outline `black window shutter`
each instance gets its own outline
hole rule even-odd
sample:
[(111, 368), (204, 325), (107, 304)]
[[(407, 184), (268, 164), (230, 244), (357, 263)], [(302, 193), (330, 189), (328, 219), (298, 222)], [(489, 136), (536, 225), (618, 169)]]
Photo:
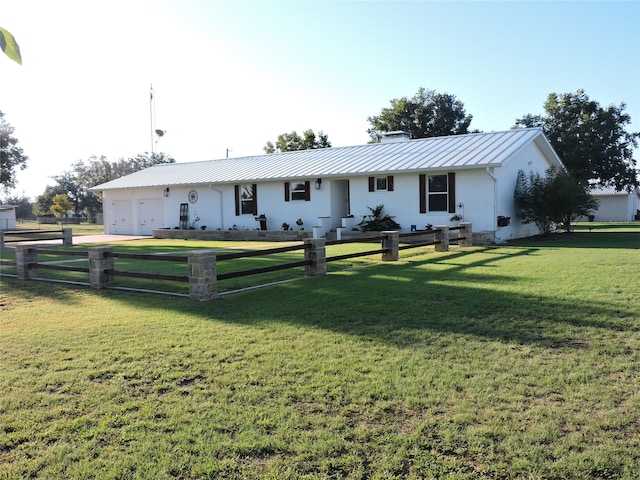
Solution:
[(388, 176), (387, 179), (387, 190), (390, 191), (394, 191), (394, 177), (392, 176)]
[(238, 216), (240, 215), (240, 188), (239, 184), (234, 186), (235, 192), (235, 215)]
[(448, 175), (448, 213), (456, 213), (456, 198), (455, 177), (455, 173), (451, 171)]
[(311, 199), (311, 194), (310, 187), (311, 183), (308, 179), (306, 182), (305, 180), (305, 201), (310, 201)]
[(290, 182), (284, 182), (284, 201), (286, 202), (290, 201)]
[(253, 198), (253, 210), (252, 214), (257, 216), (258, 215), (257, 198), (257, 184), (252, 184)]
[(368, 177), (368, 191), (370, 192), (374, 192), (375, 190), (375, 177)]
[(420, 213), (427, 213), (427, 205), (426, 182), (426, 174), (419, 174), (419, 205)]

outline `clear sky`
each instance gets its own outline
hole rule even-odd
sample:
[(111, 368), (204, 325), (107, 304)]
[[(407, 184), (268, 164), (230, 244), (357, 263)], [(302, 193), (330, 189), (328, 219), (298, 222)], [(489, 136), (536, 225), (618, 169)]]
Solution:
[[(224, 158), (230, 148), (229, 157), (263, 154), (264, 145), (282, 133), (310, 129), (327, 133), (334, 147), (367, 143), (368, 116), (376, 115), (394, 98), (414, 95), (420, 87), (456, 95), (473, 117), (471, 128), (486, 131), (507, 130), (524, 114), (541, 114), (547, 94), (574, 92), (580, 88), (603, 106), (625, 103), (632, 120), (631, 131), (640, 131), (640, 1), (370, 1), (114, 0), (106, 1), (71, 0), (0, 0), (0, 25), (14, 34), (22, 50), (23, 66), (0, 56), (0, 108), (30, 160), (13, 193), (36, 197), (75, 161), (103, 155), (112, 161), (155, 150), (170, 155), (179, 162)], [(161, 140), (151, 136), (150, 86), (155, 92), (155, 128), (167, 131)]]

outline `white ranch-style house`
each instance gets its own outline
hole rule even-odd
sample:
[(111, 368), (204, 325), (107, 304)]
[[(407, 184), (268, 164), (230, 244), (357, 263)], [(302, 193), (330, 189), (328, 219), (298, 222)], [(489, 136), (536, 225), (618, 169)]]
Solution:
[(279, 230), (284, 222), (297, 230), (296, 220), (301, 219), (303, 229), (324, 233), (339, 226), (351, 230), (370, 212), (368, 208), (384, 204), (384, 211), (400, 223), (402, 231), (423, 230), (428, 225), (456, 225), (461, 221), (472, 223), (474, 232), (484, 232), (488, 239), (498, 242), (537, 234), (534, 224), (524, 225), (517, 218), (513, 197), (518, 170), (544, 173), (551, 166), (563, 165), (540, 129), (533, 128), (411, 140), (402, 132), (390, 132), (381, 143), (269, 154), (238, 158), (158, 165), (92, 188), (103, 193), (105, 234), (151, 235), (154, 229), (170, 228), (220, 230), (261, 228), (256, 216), (265, 215), (267, 230)]

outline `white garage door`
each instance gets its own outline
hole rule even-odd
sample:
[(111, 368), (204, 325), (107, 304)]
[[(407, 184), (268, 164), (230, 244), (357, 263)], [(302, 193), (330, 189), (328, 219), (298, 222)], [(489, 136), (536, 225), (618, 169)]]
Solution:
[(160, 199), (150, 199), (148, 200), (141, 200), (139, 203), (139, 214), (140, 224), (139, 233), (142, 235), (152, 235), (152, 230), (155, 229), (164, 227), (163, 216), (164, 218), (163, 201)]
[(111, 234), (133, 234), (132, 208), (132, 204), (130, 200), (120, 200), (111, 202)]

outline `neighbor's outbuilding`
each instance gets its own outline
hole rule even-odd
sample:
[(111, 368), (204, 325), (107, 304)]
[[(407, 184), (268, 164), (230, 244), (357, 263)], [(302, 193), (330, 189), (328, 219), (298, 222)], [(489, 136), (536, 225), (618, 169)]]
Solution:
[(590, 191), (591, 195), (598, 201), (599, 205), (597, 209), (593, 212), (593, 217), (594, 221), (603, 222), (626, 222), (636, 220), (640, 220), (640, 188), (636, 187), (629, 190), (616, 191), (615, 187), (601, 187)]
[(517, 217), (513, 198), (518, 170), (543, 173), (551, 166), (563, 167), (561, 161), (540, 129), (535, 128), (411, 140), (402, 132), (390, 132), (381, 143), (269, 154), (249, 157), (158, 165), (92, 188), (103, 193), (105, 233), (151, 235), (153, 230), (164, 228), (251, 229), (261, 228), (256, 216), (263, 214), (267, 217), (267, 230), (278, 230), (284, 222), (297, 229), (296, 221), (300, 218), (306, 231), (319, 224), (321, 234), (338, 227), (352, 228), (370, 211), (366, 208), (384, 204), (384, 211), (395, 218), (404, 231), (425, 229), (426, 225), (456, 225), (459, 221), (472, 222), (474, 232), (483, 231), (489, 239), (498, 242), (537, 234), (534, 224), (523, 225)]
[(0, 205), (0, 231), (16, 229), (16, 210), (17, 206), (13, 205)]

